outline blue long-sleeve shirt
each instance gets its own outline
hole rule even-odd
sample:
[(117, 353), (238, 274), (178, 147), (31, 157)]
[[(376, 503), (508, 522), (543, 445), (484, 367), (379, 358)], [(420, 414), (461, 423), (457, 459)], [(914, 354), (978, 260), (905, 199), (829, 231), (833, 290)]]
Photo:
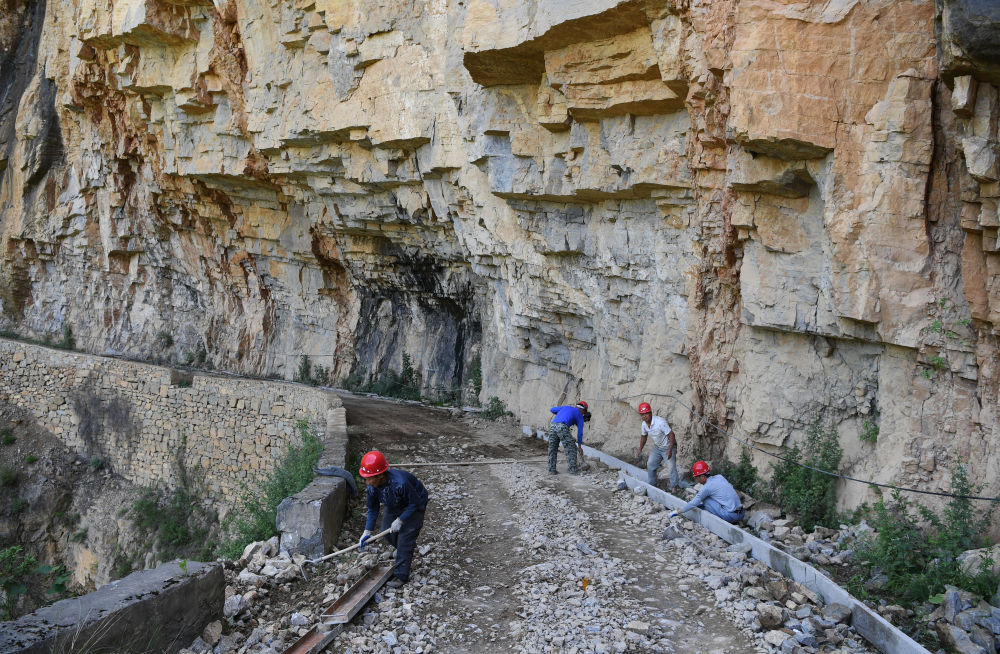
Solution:
[(367, 486), (366, 498), (367, 510), (366, 531), (373, 531), (378, 516), (380, 505), (384, 504), (388, 510), (399, 513), (399, 519), (404, 523), (418, 510), (425, 510), (428, 500), (428, 493), (423, 484), (411, 473), (401, 470), (390, 468), (386, 473), (386, 483), (377, 489), (371, 486)]
[(553, 422), (564, 423), (568, 425), (576, 424), (577, 428), (577, 440), (578, 444), (582, 444), (582, 437), (584, 425), (583, 414), (577, 407), (572, 406), (551, 407), (550, 412), (555, 414)]
[(684, 512), (696, 507), (700, 507), (705, 500), (711, 497), (720, 504), (723, 509), (735, 513), (742, 509), (742, 502), (738, 494), (731, 484), (720, 474), (709, 476), (701, 489), (691, 501), (684, 505), (679, 512)]

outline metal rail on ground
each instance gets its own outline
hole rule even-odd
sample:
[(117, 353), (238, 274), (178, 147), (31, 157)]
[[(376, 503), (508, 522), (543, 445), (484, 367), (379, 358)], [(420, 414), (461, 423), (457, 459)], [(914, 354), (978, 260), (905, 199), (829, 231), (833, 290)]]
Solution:
[(344, 629), (343, 625), (351, 620), (386, 582), (393, 573), (393, 564), (384, 564), (370, 569), (349, 589), (322, 612), (318, 623), (282, 654), (317, 654), (327, 647)]

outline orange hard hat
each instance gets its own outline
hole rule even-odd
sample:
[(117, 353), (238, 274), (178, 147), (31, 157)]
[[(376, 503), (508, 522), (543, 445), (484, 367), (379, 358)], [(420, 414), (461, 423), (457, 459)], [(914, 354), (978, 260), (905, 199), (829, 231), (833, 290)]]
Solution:
[(650, 404), (646, 402), (641, 402), (638, 407), (638, 411), (640, 414), (651, 413), (651, 408)]
[(389, 466), (383, 454), (378, 451), (370, 451), (362, 458), (359, 472), (360, 476), (367, 478), (379, 475), (388, 470)]
[(709, 465), (704, 461), (698, 461), (693, 464), (692, 469), (692, 476), (697, 477), (702, 475), (706, 475), (709, 473), (710, 469)]
[(583, 402), (582, 400), (578, 402), (576, 406), (581, 408), (585, 411), (589, 411), (589, 409), (588, 405), (584, 400)]

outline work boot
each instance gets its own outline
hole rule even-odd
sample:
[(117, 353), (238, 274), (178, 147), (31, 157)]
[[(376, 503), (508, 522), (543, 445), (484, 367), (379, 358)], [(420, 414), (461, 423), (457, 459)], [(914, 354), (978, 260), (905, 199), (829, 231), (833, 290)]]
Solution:
[(402, 580), (397, 577), (394, 577), (386, 583), (386, 587), (395, 589), (400, 587), (406, 583), (406, 582)]
[(549, 469), (547, 474), (554, 475), (558, 474), (558, 471), (554, 469)]
[(581, 474), (580, 470), (576, 469), (578, 470), (571, 470), (569, 471), (571, 475), (578, 476)]

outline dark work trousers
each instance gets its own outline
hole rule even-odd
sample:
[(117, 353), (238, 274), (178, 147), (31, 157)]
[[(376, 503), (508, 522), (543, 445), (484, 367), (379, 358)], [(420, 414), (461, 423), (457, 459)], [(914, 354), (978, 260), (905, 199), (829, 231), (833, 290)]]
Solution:
[[(426, 507), (416, 511), (402, 526), (401, 530), (397, 533), (391, 533), (387, 535), (387, 541), (397, 549), (394, 570), (394, 576), (402, 581), (408, 581), (413, 553), (415, 546), (416, 540), (421, 530), (424, 520)], [(382, 523), (382, 530), (388, 529), (393, 521), (399, 516), (399, 512), (392, 512), (386, 507)]]

